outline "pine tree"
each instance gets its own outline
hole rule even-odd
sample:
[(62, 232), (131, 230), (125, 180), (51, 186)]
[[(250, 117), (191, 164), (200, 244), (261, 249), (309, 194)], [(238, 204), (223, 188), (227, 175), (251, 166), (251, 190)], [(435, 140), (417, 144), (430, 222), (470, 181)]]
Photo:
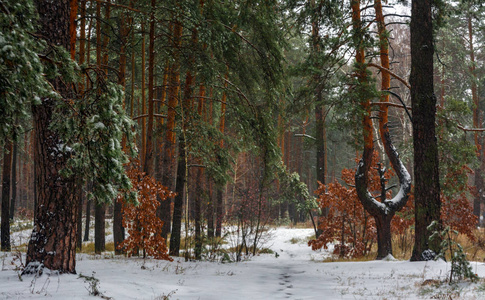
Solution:
[[(77, 218), (78, 200), (75, 196), (76, 183), (74, 175), (64, 176), (59, 172), (68, 165), (69, 154), (64, 147), (64, 142), (61, 138), (60, 134), (52, 129), (53, 117), (57, 96), (66, 99), (73, 96), (70, 90), (59, 75), (54, 73), (50, 75), (50, 82), (59, 95), (53, 94), (48, 97), (41, 98), (42, 103), (33, 107), (34, 126), (35, 134), (34, 138), (35, 148), (34, 158), (36, 171), (37, 198), (36, 217), (34, 224), (34, 229), (28, 246), (26, 266), (24, 273), (42, 273), (44, 267), (64, 273), (75, 273), (76, 224)], [(70, 7), (67, 0), (53, 2), (40, 0), (35, 2), (40, 18), (40, 28), (39, 32), (51, 49), (57, 46), (69, 51), (70, 43), (69, 27)]]
[(433, 72), (433, 58), (434, 52), (432, 14), (432, 1), (424, 0), (420, 1), (412, 0), (411, 37), (411, 96), (413, 112), (413, 132), (415, 196), (415, 242), (411, 260), (416, 261), (425, 260), (423, 253), (429, 249), (438, 254), (440, 240), (428, 241), (431, 234), (428, 228), (432, 221), (440, 222), (440, 211), (441, 207), (438, 162), (438, 151), (435, 127), (436, 111), (436, 97), (434, 93)]

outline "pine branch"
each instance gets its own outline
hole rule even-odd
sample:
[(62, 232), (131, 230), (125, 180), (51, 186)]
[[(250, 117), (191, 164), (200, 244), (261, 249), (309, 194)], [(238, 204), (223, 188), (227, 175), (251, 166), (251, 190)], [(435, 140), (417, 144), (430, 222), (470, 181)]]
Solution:
[(411, 88), (408, 82), (404, 79), (399, 76), (388, 69), (376, 64), (372, 63), (368, 63), (368, 66), (374, 67), (379, 69), (382, 71), (386, 72), (396, 79), (403, 83), (408, 89), (412, 89)]

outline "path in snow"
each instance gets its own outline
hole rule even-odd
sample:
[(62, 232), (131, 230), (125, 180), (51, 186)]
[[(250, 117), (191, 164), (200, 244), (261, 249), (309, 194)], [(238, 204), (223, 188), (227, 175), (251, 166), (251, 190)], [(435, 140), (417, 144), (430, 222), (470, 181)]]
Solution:
[[(449, 264), (437, 262), (379, 261), (320, 263), (329, 251), (313, 251), (304, 242), (314, 231), (310, 229), (297, 229), (279, 228), (274, 232), (271, 244), (265, 245), (279, 254), (265, 254), (254, 257), (249, 261), (236, 263), (186, 262), (180, 257), (173, 262), (128, 258), (107, 254), (102, 256), (78, 255), (77, 262), (77, 272), (89, 276), (93, 275), (100, 281), (97, 287), (104, 296), (114, 299), (135, 299), (160, 300), (169, 295), (169, 299), (219, 300), (298, 299), (447, 299), (485, 299), (485, 286), (484, 282), (473, 285), (461, 284), (459, 288), (454, 290), (445, 285), (438, 288), (428, 285), (423, 287), (422, 283), (429, 279), (444, 280), (449, 272)], [(77, 275), (44, 275), (39, 278), (25, 277), (20, 281), (17, 273), (10, 263), (14, 261), (14, 255), (0, 252), (2, 271), (0, 271), (0, 299), (43, 299), (47, 298), (56, 300), (73, 299), (101, 299), (88, 294), (89, 284)], [(483, 278), (485, 274), (485, 265), (481, 263), (472, 263), (473, 270)], [(299, 243), (294, 243), (294, 238), (300, 239)]]

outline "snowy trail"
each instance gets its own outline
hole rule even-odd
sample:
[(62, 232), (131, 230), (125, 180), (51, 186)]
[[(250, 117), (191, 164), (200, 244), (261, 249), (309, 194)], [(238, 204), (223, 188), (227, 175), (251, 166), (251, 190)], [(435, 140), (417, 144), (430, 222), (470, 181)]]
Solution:
[[(442, 299), (485, 299), (485, 282), (474, 284), (461, 284), (457, 290), (446, 287), (436, 288), (430, 285), (422, 286), (427, 279), (442, 280), (446, 278), (450, 265), (443, 262), (374, 261), (322, 263), (323, 258), (328, 255), (327, 251), (311, 251), (304, 240), (313, 233), (312, 229), (299, 229), (277, 228), (271, 243), (266, 246), (279, 254), (265, 254), (254, 257), (249, 261), (236, 263), (186, 262), (182, 259), (177, 259), (173, 262), (117, 257), (108, 254), (104, 256), (78, 255), (77, 272), (89, 276), (94, 275), (99, 281), (97, 288), (103, 295), (112, 299), (146, 299), (150, 300), (171, 299), (229, 300), (286, 299)], [(13, 270), (13, 255), (0, 252), (2, 271), (0, 271), (0, 299), (101, 299), (88, 294), (89, 284), (77, 275), (45, 275), (35, 280), (31, 277), (25, 277), (20, 282), (17, 272)], [(473, 268), (481, 277), (485, 277), (485, 263), (472, 263)]]

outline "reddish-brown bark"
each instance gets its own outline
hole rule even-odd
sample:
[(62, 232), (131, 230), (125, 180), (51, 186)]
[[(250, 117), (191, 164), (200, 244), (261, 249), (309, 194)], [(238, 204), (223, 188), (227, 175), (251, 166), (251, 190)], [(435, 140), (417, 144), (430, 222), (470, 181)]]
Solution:
[[(44, 267), (61, 272), (75, 273), (75, 255), (78, 200), (75, 196), (76, 185), (74, 177), (64, 177), (59, 174), (60, 170), (65, 167), (69, 155), (59, 148), (62, 143), (57, 132), (51, 130), (52, 115), (54, 107), (54, 100), (50, 98), (43, 98), (41, 104), (33, 107), (34, 131), (35, 129), (34, 142), (35, 180), (37, 192), (37, 202), (33, 233), (29, 242), (27, 253), (26, 267), (23, 273), (41, 273)], [(63, 46), (69, 51), (70, 43), (69, 25), (70, 11), (69, 0), (54, 1), (38, 0), (36, 5), (40, 18), (40, 33), (46, 39), (47, 43)], [(59, 92), (62, 97), (68, 97), (69, 93), (66, 86), (60, 77), (51, 80), (52, 86)]]

